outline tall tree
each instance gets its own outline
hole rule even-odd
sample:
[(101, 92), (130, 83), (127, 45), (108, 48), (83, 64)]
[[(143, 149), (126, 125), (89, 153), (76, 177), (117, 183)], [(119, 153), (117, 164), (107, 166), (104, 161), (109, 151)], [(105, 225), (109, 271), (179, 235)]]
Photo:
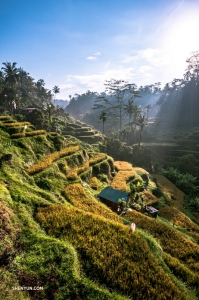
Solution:
[(149, 103), (146, 107), (145, 105), (145, 109), (147, 110), (146, 115), (147, 121), (148, 119), (148, 114), (150, 110), (152, 107)]
[(139, 142), (138, 148), (140, 151), (141, 142), (143, 134), (144, 128), (147, 124), (148, 126), (148, 122), (145, 116), (146, 115), (142, 115), (140, 114), (137, 121), (137, 125), (140, 127)]
[(8, 62), (3, 62), (5, 63), (1, 63), (5, 66), (1, 68), (3, 72), (4, 82), (5, 83), (4, 96), (5, 103), (4, 104), (4, 109), (8, 109), (11, 113), (13, 110), (13, 104), (15, 103), (17, 91), (16, 93), (16, 87), (19, 79), (18, 68), (16, 68), (16, 62), (12, 63)]
[(106, 80), (105, 86), (105, 90), (108, 95), (109, 96), (103, 95), (98, 97), (98, 98), (95, 102), (93, 109), (97, 109), (101, 108), (107, 112), (108, 114), (114, 118), (118, 118), (119, 120), (119, 130), (121, 131), (123, 123), (123, 119), (125, 114), (125, 105), (129, 99), (134, 101), (135, 97), (140, 97), (139, 91), (137, 90), (137, 86), (134, 84), (130, 84), (123, 80), (110, 79), (112, 80)]
[(59, 87), (55, 85), (52, 90), (53, 91), (55, 95), (55, 100), (56, 98), (56, 94), (59, 93), (60, 93), (60, 88)]
[(128, 115), (129, 119), (129, 124), (130, 124), (133, 114), (135, 110), (136, 104), (135, 106), (134, 99), (128, 99), (127, 105), (126, 103), (124, 106), (124, 110), (127, 115)]
[(5, 84), (10, 88), (14, 89), (17, 83), (18, 83), (19, 77), (19, 71), (17, 67), (16, 69), (16, 65), (17, 63), (15, 62), (11, 64), (10, 62), (3, 62), (4, 67), (2, 67), (3, 72), (5, 79)]
[(104, 133), (104, 125), (107, 120), (107, 112), (103, 111), (102, 111), (99, 116), (99, 119), (102, 120), (103, 126), (103, 135)]
[(187, 70), (192, 77), (194, 77), (198, 82), (199, 80), (199, 51), (192, 52), (192, 55), (187, 59), (186, 60), (186, 61), (188, 64)]

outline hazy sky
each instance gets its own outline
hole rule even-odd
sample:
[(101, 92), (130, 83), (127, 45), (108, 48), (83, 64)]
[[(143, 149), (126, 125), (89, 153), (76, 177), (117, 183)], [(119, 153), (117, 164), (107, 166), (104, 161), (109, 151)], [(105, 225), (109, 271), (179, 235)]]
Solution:
[(191, 52), (199, 50), (199, 0), (187, 0), (181, 1), (167, 0), (56, 0), (0, 0), (0, 54), (1, 62), (17, 62), (17, 66), (23, 68), (36, 80), (42, 78), (46, 83), (46, 88), (52, 89), (55, 84), (61, 88), (57, 98), (68, 99), (68, 95), (80, 94), (88, 90), (100, 92), (104, 90), (104, 81), (113, 78), (126, 80), (131, 83), (135, 83), (139, 86), (159, 82), (163, 85), (175, 78), (182, 78), (186, 67), (186, 58), (190, 56)]

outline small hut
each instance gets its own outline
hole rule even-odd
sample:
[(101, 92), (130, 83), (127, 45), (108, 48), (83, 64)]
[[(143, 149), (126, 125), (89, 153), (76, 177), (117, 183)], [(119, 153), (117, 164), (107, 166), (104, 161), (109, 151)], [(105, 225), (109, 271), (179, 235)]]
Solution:
[(157, 218), (158, 212), (158, 210), (151, 206), (146, 206), (145, 211), (150, 215), (155, 218)]
[(114, 189), (110, 187), (105, 187), (98, 195), (98, 196), (102, 202), (112, 209), (115, 212), (117, 212), (119, 207), (118, 200), (123, 198), (125, 202), (128, 200), (128, 193), (118, 190)]

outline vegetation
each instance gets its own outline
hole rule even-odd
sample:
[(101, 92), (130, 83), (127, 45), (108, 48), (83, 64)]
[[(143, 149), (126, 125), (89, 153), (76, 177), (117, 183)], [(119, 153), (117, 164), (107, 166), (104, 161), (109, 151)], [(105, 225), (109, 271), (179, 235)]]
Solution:
[(60, 158), (65, 156), (76, 152), (79, 150), (79, 146), (71, 146), (69, 147), (57, 152), (55, 152), (49, 155), (37, 163), (28, 168), (27, 171), (30, 174), (34, 174), (43, 170), (52, 164), (52, 163)]
[[(188, 65), (184, 80), (175, 79), (160, 90), (160, 83), (141, 87), (116, 79), (105, 82), (106, 90), (100, 94), (88, 91), (84, 94), (71, 97), (66, 111), (54, 105), (52, 100), (59, 92), (59, 87), (55, 85), (52, 91), (47, 90), (43, 79), (36, 81), (24, 70), (16, 67), (16, 63), (4, 62), (0, 75), (0, 108), (2, 112), (0, 121), (0, 299), (18, 299), (46, 300), (77, 299), (127, 300), (134, 299), (197, 300), (199, 296), (199, 245), (198, 161), (199, 157), (198, 144), (199, 139), (198, 108), (198, 52), (194, 52), (187, 61)], [(96, 197), (106, 186), (129, 192), (130, 198), (125, 208), (123, 198), (118, 201), (122, 214), (114, 213)], [(147, 214), (144, 208), (152, 205), (158, 209), (158, 216), (155, 220)], [(19, 290), (12, 287), (41, 287), (37, 290)], [(32, 106), (32, 111), (25, 110)]]
[(116, 222), (122, 223), (121, 219), (109, 209), (105, 206), (99, 202), (91, 195), (87, 195), (87, 194), (81, 184), (71, 184), (66, 187), (64, 191), (66, 198), (76, 207), (85, 211), (89, 211), (100, 216), (102, 216), (110, 220), (112, 220)]
[[(50, 208), (39, 209), (37, 216), (38, 219), (50, 234), (60, 238), (68, 240), (76, 246), (80, 255), (83, 266), (86, 273), (89, 277), (95, 278), (101, 283), (105, 283), (107, 287), (115, 289), (121, 293), (137, 299), (161, 299), (166, 296), (166, 299), (186, 299), (185, 295), (177, 289), (170, 279), (168, 275), (165, 276), (161, 267), (157, 265), (153, 257), (151, 256), (149, 248), (143, 238), (137, 233), (132, 233), (131, 229), (110, 221), (106, 221), (102, 218), (96, 217), (90, 213), (84, 213), (77, 209), (72, 209), (62, 206), (55, 205)], [(158, 284), (158, 295), (155, 291)], [(147, 269), (150, 269), (150, 273), (146, 274)], [(123, 246), (125, 243), (125, 249)]]

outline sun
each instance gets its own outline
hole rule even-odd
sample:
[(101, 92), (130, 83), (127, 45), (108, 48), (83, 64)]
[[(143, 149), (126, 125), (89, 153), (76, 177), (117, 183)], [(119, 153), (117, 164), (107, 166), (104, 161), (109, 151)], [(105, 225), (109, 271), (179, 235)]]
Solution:
[(199, 50), (199, 15), (194, 12), (188, 12), (190, 13), (185, 13), (181, 16), (177, 18), (170, 23), (166, 36), (165, 34), (164, 43), (164, 47), (170, 51), (177, 61), (181, 61), (180, 60), (184, 62), (186, 58), (190, 56), (191, 52)]

